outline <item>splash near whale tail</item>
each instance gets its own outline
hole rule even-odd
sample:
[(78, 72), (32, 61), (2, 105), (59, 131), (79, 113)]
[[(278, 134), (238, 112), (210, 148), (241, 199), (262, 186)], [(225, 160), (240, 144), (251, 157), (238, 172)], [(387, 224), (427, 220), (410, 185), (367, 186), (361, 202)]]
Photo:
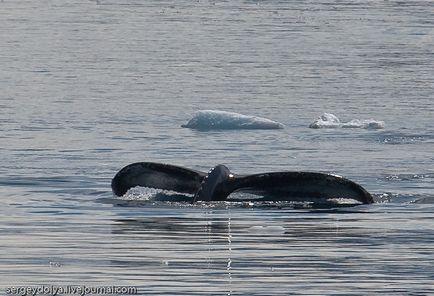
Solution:
[(194, 195), (192, 202), (201, 201), (218, 201), (225, 200), (233, 192), (245, 192), (261, 196), (268, 201), (322, 201), (341, 198), (352, 199), (365, 204), (374, 202), (372, 196), (362, 187), (354, 182), (339, 176), (329, 174), (313, 172), (275, 172), (247, 175), (233, 175), (225, 165), (218, 165), (206, 173), (172, 165), (148, 162), (140, 162), (128, 165), (120, 170), (113, 179), (111, 185), (115, 195), (122, 196), (131, 188), (138, 186), (172, 191)]

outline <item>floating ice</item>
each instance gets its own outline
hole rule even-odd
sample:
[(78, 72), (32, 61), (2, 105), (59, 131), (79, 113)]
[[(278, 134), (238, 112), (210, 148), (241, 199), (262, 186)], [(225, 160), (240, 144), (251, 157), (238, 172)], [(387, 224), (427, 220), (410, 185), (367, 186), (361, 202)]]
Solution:
[(334, 115), (330, 113), (324, 113), (308, 126), (311, 128), (317, 129), (320, 128), (352, 128), (375, 129), (383, 129), (386, 124), (382, 121), (378, 121), (373, 119), (369, 119), (365, 120), (354, 119), (348, 122), (342, 122)]
[(280, 129), (284, 128), (284, 125), (278, 122), (274, 121), (264, 118), (254, 116), (250, 116), (232, 112), (221, 111), (217, 110), (201, 110), (195, 113), (193, 118), (189, 120), (187, 124), (181, 126), (187, 128), (203, 130), (220, 129)]
[(340, 121), (335, 115), (328, 113), (324, 113), (319, 117), (308, 127), (317, 129), (318, 128), (333, 128), (340, 127), (341, 125)]
[(343, 124), (342, 125), (343, 128), (354, 128), (373, 129), (383, 129), (385, 125), (383, 121), (379, 121), (372, 119), (370, 119), (364, 120), (355, 119)]

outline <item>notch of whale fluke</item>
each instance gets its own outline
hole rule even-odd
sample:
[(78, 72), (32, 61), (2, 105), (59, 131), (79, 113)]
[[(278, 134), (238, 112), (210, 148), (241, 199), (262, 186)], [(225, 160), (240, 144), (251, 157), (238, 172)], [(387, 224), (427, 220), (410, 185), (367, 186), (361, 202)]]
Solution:
[(350, 180), (336, 175), (314, 172), (294, 172), (288, 171), (264, 173), (248, 175), (234, 175), (225, 165), (217, 165), (207, 173), (172, 165), (147, 162), (141, 162), (128, 165), (120, 170), (113, 179), (111, 185), (115, 195), (122, 196), (131, 188), (138, 186), (194, 195), (192, 202), (201, 201), (205, 202), (226, 200), (232, 192), (244, 192), (260, 196), (265, 201), (307, 201), (321, 203), (329, 200), (340, 199), (351, 199), (364, 204), (373, 203), (373, 198), (362, 186)]
[(195, 114), (186, 124), (181, 125), (181, 127), (199, 130), (221, 130), (244, 129), (280, 129), (284, 128), (284, 125), (278, 122), (265, 118), (224, 111), (216, 110), (198, 110)]
[(203, 179), (194, 197), (193, 202), (200, 201), (218, 201), (225, 200), (229, 194), (233, 191), (232, 184), (234, 181), (234, 176), (226, 166), (220, 164), (211, 169), (207, 175)]

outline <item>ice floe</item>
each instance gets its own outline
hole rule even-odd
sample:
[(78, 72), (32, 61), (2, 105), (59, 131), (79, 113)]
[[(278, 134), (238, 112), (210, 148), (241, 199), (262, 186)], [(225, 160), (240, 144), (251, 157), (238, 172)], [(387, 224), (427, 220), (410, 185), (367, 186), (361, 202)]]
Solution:
[(308, 126), (315, 129), (324, 128), (351, 128), (374, 129), (384, 129), (385, 125), (384, 121), (380, 121), (372, 119), (363, 119), (365, 120), (356, 119), (346, 122), (341, 122), (338, 117), (333, 114), (329, 113), (324, 113), (319, 117), (312, 123)]
[(227, 129), (280, 129), (284, 128), (284, 125), (278, 122), (268, 119), (259, 117), (224, 111), (214, 110), (200, 110), (185, 124), (181, 127), (202, 130)]

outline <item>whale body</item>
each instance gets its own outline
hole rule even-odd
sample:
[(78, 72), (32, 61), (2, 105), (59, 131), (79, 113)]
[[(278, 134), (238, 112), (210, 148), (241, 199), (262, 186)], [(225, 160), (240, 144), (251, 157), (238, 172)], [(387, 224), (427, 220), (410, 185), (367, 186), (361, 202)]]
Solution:
[(200, 201), (206, 202), (226, 200), (232, 192), (245, 192), (260, 196), (266, 201), (303, 201), (322, 202), (333, 199), (351, 199), (366, 204), (373, 203), (373, 198), (363, 187), (354, 182), (340, 176), (315, 172), (294, 172), (288, 171), (263, 173), (247, 175), (238, 175), (231, 173), (227, 167), (221, 164), (216, 166), (207, 173), (172, 165), (149, 162), (139, 162), (128, 165), (120, 170), (112, 180), (111, 185), (114, 194), (121, 197), (131, 188), (138, 186), (173, 191), (193, 195), (192, 203)]

